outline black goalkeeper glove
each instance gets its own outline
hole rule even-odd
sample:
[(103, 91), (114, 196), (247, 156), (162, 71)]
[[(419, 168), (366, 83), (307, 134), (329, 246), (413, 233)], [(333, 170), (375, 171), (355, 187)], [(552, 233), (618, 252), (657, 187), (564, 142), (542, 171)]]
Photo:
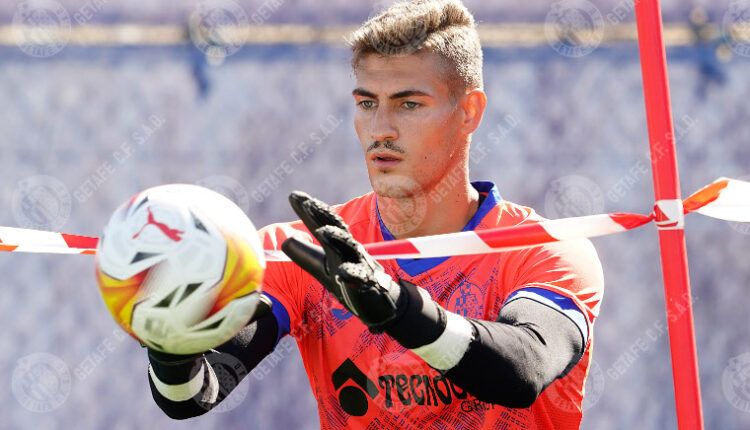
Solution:
[(362, 245), (353, 238), (346, 224), (328, 205), (301, 192), (293, 192), (289, 198), (293, 209), (322, 245), (318, 246), (292, 238), (286, 240), (282, 245), (282, 250), (298, 265), (313, 276), (353, 314), (359, 318), (373, 333), (385, 332), (406, 348), (416, 348), (433, 342), (440, 336), (446, 325), (445, 311), (432, 300), (427, 292), (404, 280), (395, 281), (385, 272), (384, 268), (367, 253)]
[(382, 332), (401, 316), (405, 307), (405, 296), (400, 285), (393, 280), (384, 270), (382, 266), (367, 253), (362, 245), (353, 238), (344, 221), (323, 202), (301, 192), (293, 192), (288, 199), (293, 209), (307, 227), (323, 246), (321, 247), (292, 238), (287, 239), (282, 245), (283, 252), (303, 269), (312, 275), (352, 313), (356, 316), (374, 333)]

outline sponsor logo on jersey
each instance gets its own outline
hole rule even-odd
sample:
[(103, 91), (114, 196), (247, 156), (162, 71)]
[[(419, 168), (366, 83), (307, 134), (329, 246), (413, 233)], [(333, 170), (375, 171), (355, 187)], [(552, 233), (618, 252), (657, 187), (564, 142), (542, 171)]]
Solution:
[(338, 393), (339, 404), (346, 413), (353, 416), (365, 416), (370, 408), (370, 400), (379, 407), (389, 410), (399, 410), (417, 407), (435, 407), (445, 406), (460, 401), (464, 412), (469, 412), (485, 410), (493, 406), (468, 397), (468, 393), (455, 385), (444, 376), (440, 374), (428, 374), (388, 373), (378, 375), (375, 382), (371, 379), (350, 359), (346, 359), (332, 374), (332, 381), (335, 389)]
[[(367, 412), (369, 408), (369, 403), (367, 396), (373, 399), (380, 393), (372, 380), (369, 379), (350, 359), (346, 359), (332, 374), (332, 380), (335, 390), (339, 391), (339, 402), (343, 410), (350, 415), (355, 416), (364, 416)], [(350, 381), (355, 385), (349, 385), (343, 386)]]

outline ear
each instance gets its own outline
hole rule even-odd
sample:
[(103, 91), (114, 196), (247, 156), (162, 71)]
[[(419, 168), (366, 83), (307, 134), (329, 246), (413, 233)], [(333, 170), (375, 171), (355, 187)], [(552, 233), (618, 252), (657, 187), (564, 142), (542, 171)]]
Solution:
[(473, 133), (480, 126), (487, 104), (487, 97), (484, 91), (480, 89), (475, 89), (466, 93), (462, 98), (460, 102), (460, 105), (463, 111), (462, 131), (468, 135)]

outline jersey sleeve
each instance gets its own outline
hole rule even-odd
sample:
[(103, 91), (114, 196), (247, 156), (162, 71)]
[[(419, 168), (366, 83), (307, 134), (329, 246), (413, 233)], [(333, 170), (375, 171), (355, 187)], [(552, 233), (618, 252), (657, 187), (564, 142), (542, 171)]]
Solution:
[(562, 313), (575, 323), (581, 332), (584, 346), (591, 340), (594, 321), (598, 314), (604, 288), (603, 273), (598, 255), (592, 243), (587, 239), (556, 242), (522, 251), (518, 254), (518, 259), (510, 263), (515, 266), (506, 271), (506, 284), (511, 286), (504, 299), (504, 305), (518, 299), (530, 299), (552, 308)]
[[(272, 311), (279, 325), (279, 339), (287, 334), (294, 334), (301, 324), (304, 314), (305, 296), (303, 286), (304, 273), (300, 267), (290, 262), (268, 262), (265, 270), (262, 290), (272, 301)], [(288, 238), (293, 236), (305, 240), (311, 241), (309, 233), (294, 227), (290, 224), (272, 224), (259, 231), (264, 250), (280, 250), (283, 242)]]

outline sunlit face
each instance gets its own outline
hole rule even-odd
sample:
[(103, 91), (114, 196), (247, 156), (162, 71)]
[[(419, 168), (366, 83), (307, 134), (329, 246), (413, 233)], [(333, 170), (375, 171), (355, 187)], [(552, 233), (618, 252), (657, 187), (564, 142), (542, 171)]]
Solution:
[(462, 126), (464, 115), (454, 94), (452, 98), (443, 59), (430, 51), (412, 55), (384, 57), (374, 54), (363, 57), (356, 68), (356, 89), (352, 92), (356, 105), (355, 128), (364, 151), (369, 178), (375, 192), (382, 197), (406, 197), (430, 191), (447, 175), (465, 161), (468, 144), (465, 130)]

